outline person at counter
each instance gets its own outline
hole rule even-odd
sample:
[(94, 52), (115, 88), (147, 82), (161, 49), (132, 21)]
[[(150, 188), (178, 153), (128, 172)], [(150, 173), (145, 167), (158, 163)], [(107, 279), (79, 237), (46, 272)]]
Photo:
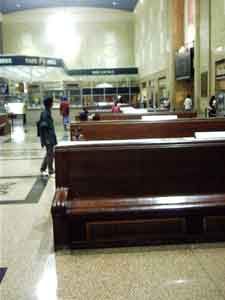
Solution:
[(166, 110), (170, 110), (170, 99), (169, 98), (165, 98), (163, 101), (163, 108)]
[(120, 113), (121, 112), (120, 107), (118, 104), (118, 101), (117, 101), (113, 104), (112, 108), (112, 112), (115, 113)]
[(89, 113), (86, 107), (83, 107), (83, 109), (80, 113), (79, 117), (80, 121), (88, 121), (88, 113)]
[(63, 122), (64, 130), (67, 131), (67, 127), (69, 124), (69, 102), (67, 97), (65, 96), (64, 95), (61, 99), (60, 108), (60, 114), (61, 114), (63, 118)]
[(209, 102), (208, 111), (208, 116), (211, 117), (216, 117), (217, 113), (217, 101), (215, 96), (212, 96)]
[(42, 175), (48, 175), (45, 173), (47, 168), (48, 168), (48, 174), (50, 175), (54, 174), (53, 164), (54, 154), (54, 148), (57, 143), (57, 140), (55, 132), (54, 123), (51, 113), (51, 109), (53, 104), (53, 99), (52, 97), (48, 97), (44, 99), (44, 106), (45, 108), (43, 112), (41, 113), (39, 123), (38, 121), (38, 126), (41, 144), (41, 146), (46, 148), (46, 154), (42, 163), (40, 172), (41, 171)]
[(188, 94), (184, 101), (184, 109), (186, 112), (190, 112), (192, 109), (192, 100), (190, 95)]

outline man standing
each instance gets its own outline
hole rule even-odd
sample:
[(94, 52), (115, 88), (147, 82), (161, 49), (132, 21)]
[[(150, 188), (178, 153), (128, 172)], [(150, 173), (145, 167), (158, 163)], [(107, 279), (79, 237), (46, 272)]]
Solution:
[(67, 130), (67, 126), (69, 123), (69, 102), (67, 97), (65, 96), (64, 95), (61, 99), (60, 108), (60, 114), (62, 115), (63, 119), (64, 130), (66, 131)]
[(54, 147), (57, 143), (57, 140), (55, 132), (54, 123), (51, 113), (51, 109), (53, 104), (53, 99), (52, 97), (48, 97), (44, 99), (44, 104), (45, 108), (40, 117), (39, 126), (40, 134), (41, 146), (46, 148), (46, 154), (42, 163), (41, 168), (41, 172), (44, 176), (47, 168), (48, 168), (48, 171), (49, 175), (55, 174), (54, 173), (53, 165), (54, 153)]

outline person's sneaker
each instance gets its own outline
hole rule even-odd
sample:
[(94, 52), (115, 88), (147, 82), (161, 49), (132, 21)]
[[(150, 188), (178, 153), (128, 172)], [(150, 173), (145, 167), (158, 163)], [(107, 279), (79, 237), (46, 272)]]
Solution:
[(51, 170), (49, 170), (49, 175), (55, 174), (55, 170), (53, 169)]
[(48, 176), (48, 172), (46, 171), (41, 171), (41, 175), (44, 176)]
[(54, 169), (48, 172), (49, 176), (54, 177), (55, 177), (55, 170)]

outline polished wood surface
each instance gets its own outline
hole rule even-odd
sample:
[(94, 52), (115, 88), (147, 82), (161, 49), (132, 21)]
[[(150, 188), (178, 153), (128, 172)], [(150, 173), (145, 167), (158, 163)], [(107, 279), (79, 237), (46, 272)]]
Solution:
[(200, 131), (206, 132), (207, 131), (225, 131), (225, 118), (202, 119), (198, 118), (193, 118), (191, 119), (182, 119), (162, 121), (121, 120), (119, 121), (96, 121), (76, 122), (72, 122), (70, 129), (71, 136), (71, 140), (75, 140), (82, 135), (82, 139), (87, 140), (103, 140), (126, 139), (158, 138), (188, 137), (194, 137), (195, 132)]
[(135, 195), (139, 196), (144, 195), (165, 195), (188, 194), (220, 192), (225, 192), (225, 169), (223, 163), (225, 160), (225, 142), (221, 141), (213, 142), (181, 142), (152, 144), (151, 141), (134, 144), (125, 141), (123, 144), (107, 143), (85, 145), (78, 143), (74, 146), (56, 147), (55, 157), (56, 171), (56, 187), (68, 187), (71, 195), (88, 196)]
[(56, 193), (52, 208), (55, 248), (69, 247), (81, 248), (119, 246), (175, 242), (216, 241), (225, 239), (225, 142), (221, 141), (181, 141), (177, 140), (173, 142), (165, 142), (153, 143), (149, 140), (131, 143), (126, 141), (122, 144), (110, 142), (106, 143), (75, 143), (56, 147)]

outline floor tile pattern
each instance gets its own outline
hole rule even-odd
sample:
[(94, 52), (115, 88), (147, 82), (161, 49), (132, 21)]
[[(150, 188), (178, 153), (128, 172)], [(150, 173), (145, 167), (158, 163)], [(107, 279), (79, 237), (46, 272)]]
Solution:
[(0, 267), (0, 283), (1, 283), (6, 273), (7, 269), (8, 268), (4, 268)]

